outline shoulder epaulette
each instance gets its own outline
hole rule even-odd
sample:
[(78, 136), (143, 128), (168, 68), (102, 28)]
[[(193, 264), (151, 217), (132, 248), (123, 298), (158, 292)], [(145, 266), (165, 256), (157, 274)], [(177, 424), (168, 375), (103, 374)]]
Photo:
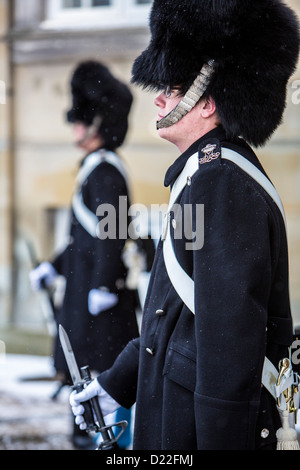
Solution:
[(199, 157), (199, 167), (203, 166), (201, 165), (211, 164), (214, 162), (221, 163), (221, 144), (219, 140), (215, 138), (210, 138), (212, 139), (208, 139), (201, 143), (201, 144), (198, 151)]

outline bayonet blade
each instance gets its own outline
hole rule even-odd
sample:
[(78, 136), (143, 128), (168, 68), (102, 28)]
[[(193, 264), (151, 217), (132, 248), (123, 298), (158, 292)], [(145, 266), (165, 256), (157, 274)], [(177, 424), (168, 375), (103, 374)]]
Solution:
[(82, 380), (81, 374), (77, 364), (73, 350), (67, 334), (62, 325), (59, 325), (59, 336), (61, 344), (65, 357), (69, 370), (73, 383), (75, 386), (79, 384)]

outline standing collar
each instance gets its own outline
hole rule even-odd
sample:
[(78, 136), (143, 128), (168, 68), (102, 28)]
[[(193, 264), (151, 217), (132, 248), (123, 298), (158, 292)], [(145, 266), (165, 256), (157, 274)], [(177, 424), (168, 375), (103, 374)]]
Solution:
[(179, 157), (175, 161), (168, 170), (165, 177), (164, 185), (167, 187), (173, 184), (176, 179), (183, 169), (188, 159), (194, 154), (198, 151), (199, 147), (203, 141), (205, 141), (209, 138), (215, 138), (221, 141), (225, 141), (226, 135), (224, 128), (222, 126), (218, 126), (200, 138), (195, 142)]

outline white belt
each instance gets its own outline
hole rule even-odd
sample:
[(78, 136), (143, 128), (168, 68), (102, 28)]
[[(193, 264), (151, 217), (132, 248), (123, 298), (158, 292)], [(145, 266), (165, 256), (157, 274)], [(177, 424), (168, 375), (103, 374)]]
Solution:
[(128, 194), (129, 192), (128, 176), (124, 165), (120, 158), (113, 152), (104, 150), (100, 150), (89, 155), (86, 159), (82, 167), (78, 173), (76, 180), (77, 187), (74, 193), (72, 201), (72, 206), (75, 216), (82, 226), (92, 237), (96, 238), (99, 236), (98, 229), (99, 220), (95, 213), (92, 212), (84, 203), (82, 195), (82, 184), (99, 164), (106, 162), (114, 166), (121, 174), (124, 178), (127, 185)]

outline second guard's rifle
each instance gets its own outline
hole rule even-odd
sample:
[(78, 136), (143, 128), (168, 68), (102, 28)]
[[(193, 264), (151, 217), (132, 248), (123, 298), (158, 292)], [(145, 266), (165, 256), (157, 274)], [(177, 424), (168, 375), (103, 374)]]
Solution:
[[(47, 287), (43, 280), (41, 283), (41, 289), (38, 294), (40, 298), (42, 311), (45, 319), (48, 331), (51, 336), (56, 336), (57, 333), (55, 317), (56, 315), (56, 310), (53, 298), (53, 294), (51, 288)], [(29, 240), (25, 240), (33, 269), (34, 269), (40, 264), (36, 256), (35, 251), (33, 245)]]

